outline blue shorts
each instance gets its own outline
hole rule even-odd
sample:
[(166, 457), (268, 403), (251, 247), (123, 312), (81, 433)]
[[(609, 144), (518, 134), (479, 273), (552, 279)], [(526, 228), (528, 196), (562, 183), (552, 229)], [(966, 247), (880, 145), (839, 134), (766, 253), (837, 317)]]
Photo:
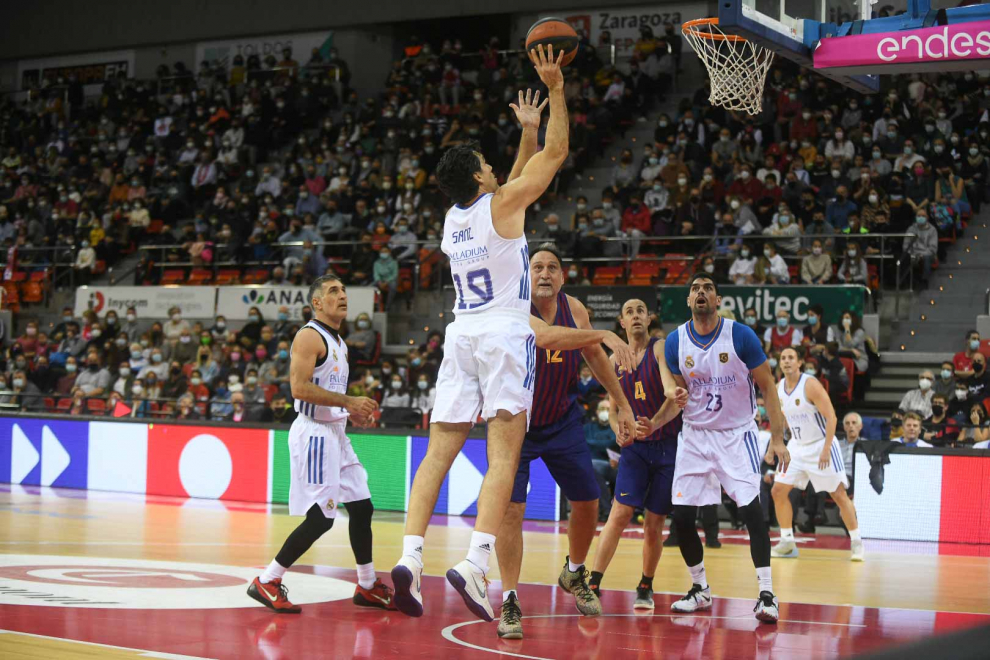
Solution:
[(634, 508), (643, 508), (657, 515), (669, 515), (672, 511), (672, 487), (675, 467), (672, 458), (672, 449), (664, 446), (663, 441), (635, 442), (623, 448), (620, 456), (615, 486), (615, 501)]
[(575, 405), (570, 412), (558, 422), (539, 428), (531, 428), (525, 437), (521, 452), (518, 470), (515, 479), (511, 502), (526, 503), (530, 472), (530, 462), (538, 458), (543, 460), (553, 478), (560, 487), (563, 494), (570, 501), (590, 501), (599, 499), (600, 492), (593, 466), (590, 448), (585, 439), (580, 407)]

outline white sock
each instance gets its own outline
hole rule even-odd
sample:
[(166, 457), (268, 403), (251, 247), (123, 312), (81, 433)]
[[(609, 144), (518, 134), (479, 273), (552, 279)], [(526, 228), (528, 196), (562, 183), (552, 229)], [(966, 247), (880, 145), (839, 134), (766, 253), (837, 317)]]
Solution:
[(585, 564), (576, 564), (572, 562), (568, 558), (568, 570), (571, 572), (577, 572), (583, 568)]
[(373, 563), (369, 563), (367, 564), (361, 564), (357, 565), (358, 584), (364, 589), (371, 589), (377, 580)]
[(281, 566), (274, 558), (259, 578), (261, 583), (266, 584), (273, 580), (282, 578), (288, 568)]
[(705, 570), (703, 561), (697, 565), (692, 567), (688, 567), (692, 580), (693, 584), (698, 584), (704, 589), (710, 588), (707, 582)]
[(861, 541), (862, 539), (861, 534), (859, 528), (849, 531), (851, 541)]
[(474, 531), (472, 531), (471, 540), (469, 550), (467, 554), (467, 560), (473, 564), (481, 573), (487, 574), (489, 567), (489, 558), (491, 553), (495, 546), (495, 535)]
[(423, 566), (423, 561), (422, 557), (424, 541), (424, 536), (406, 535), (403, 538), (403, 556), (413, 559), (421, 569)]
[(780, 528), (780, 535), (781, 540), (790, 541), (794, 540), (793, 528)]
[(502, 592), (503, 603), (506, 603), (511, 595), (515, 595), (518, 602), (518, 596), (515, 589), (509, 589), (511, 590), (506, 590)]
[(771, 571), (771, 567), (767, 566), (767, 567), (756, 568), (760, 591), (767, 591), (773, 593)]

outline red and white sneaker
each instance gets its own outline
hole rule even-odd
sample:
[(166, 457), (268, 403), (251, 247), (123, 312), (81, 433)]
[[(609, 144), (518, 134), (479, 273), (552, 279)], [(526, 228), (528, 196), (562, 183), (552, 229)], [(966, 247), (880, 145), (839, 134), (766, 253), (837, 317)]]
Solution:
[(354, 604), (363, 607), (370, 607), (393, 611), (397, 609), (393, 601), (393, 590), (378, 578), (371, 589), (365, 589), (357, 585), (352, 599)]
[(293, 604), (287, 598), (288, 589), (282, 584), (282, 579), (275, 579), (268, 583), (261, 583), (260, 578), (256, 577), (247, 590), (247, 594), (254, 599), (277, 613), (301, 613), (301, 607)]

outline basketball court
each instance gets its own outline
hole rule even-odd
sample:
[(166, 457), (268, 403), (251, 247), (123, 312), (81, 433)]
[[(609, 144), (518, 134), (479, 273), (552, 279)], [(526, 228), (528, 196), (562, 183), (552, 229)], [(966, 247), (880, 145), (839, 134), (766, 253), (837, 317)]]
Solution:
[[(782, 606), (778, 626), (762, 625), (752, 617), (754, 586), (746, 532), (722, 531), (723, 548), (706, 551), (706, 564), (716, 601), (713, 611), (695, 616), (671, 615), (669, 605), (690, 585), (677, 548), (665, 548), (655, 582), (657, 607), (653, 613), (633, 613), (634, 588), (640, 574), (641, 528), (628, 529), (603, 584), (603, 617), (587, 618), (577, 615), (572, 598), (554, 583), (567, 548), (564, 524), (526, 522), (521, 594), (526, 638), (519, 641), (498, 640), (494, 627), (472, 617), (442, 575), (460, 559), (474, 520), (437, 516), (429, 530), (424, 581), (425, 616), (417, 621), (397, 613), (357, 608), (350, 601), (356, 579), (345, 523), (334, 528), (285, 576), (291, 599), (304, 607), (301, 615), (276, 615), (246, 596), (247, 585), (276, 552), (297, 521), (277, 506), (0, 485), (0, 656), (7, 658), (368, 658), (372, 657), (475, 658), (497, 654), (509, 658), (696, 658), (843, 657), (990, 621), (990, 565), (987, 547), (867, 541), (867, 562), (855, 564), (848, 560), (848, 539), (835, 536), (800, 537), (800, 560), (773, 559), (774, 576)], [(382, 578), (401, 552), (402, 514), (380, 512), (374, 525), (376, 565)], [(493, 568), (492, 601), (501, 601), (497, 570)]]

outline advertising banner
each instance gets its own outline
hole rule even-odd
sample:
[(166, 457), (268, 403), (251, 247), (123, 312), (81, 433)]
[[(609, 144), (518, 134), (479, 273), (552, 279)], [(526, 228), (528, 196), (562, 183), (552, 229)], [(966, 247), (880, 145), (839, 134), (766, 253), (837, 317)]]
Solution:
[[(434, 512), (441, 515), (477, 516), (477, 500), (487, 467), (487, 440), (469, 438), (455, 460), (442, 485)], [(559, 520), (560, 498), (559, 488), (541, 459), (531, 462), (525, 519)], [(429, 438), (412, 436), (410, 451), (410, 483), (426, 454)]]
[[(359, 434), (349, 433), (353, 448), (367, 471), (373, 506), (379, 510), (406, 511), (407, 507), (408, 436)], [(290, 475), (290, 458), (288, 446), (288, 431), (276, 429), (273, 433), (272, 469), (270, 501), (284, 504), (288, 502)]]
[(218, 62), (229, 70), (234, 56), (241, 55), (245, 60), (252, 55), (258, 55), (262, 61), (271, 54), (278, 61), (282, 61), (282, 51), (286, 48), (292, 48), (293, 58), (303, 66), (308, 62), (313, 48), (318, 48), (325, 59), (333, 42), (333, 31), (318, 31), (316, 32), (260, 36), (221, 41), (201, 42), (196, 45), (196, 58), (197, 68), (202, 61)]
[(581, 301), (588, 309), (590, 318), (595, 325), (603, 324), (603, 328), (611, 329), (621, 313), (622, 305), (627, 301), (634, 298), (643, 300), (653, 312), (656, 308), (656, 292), (653, 287), (645, 286), (611, 286), (607, 287), (583, 286), (565, 287), (565, 292)]
[(954, 70), (964, 70), (990, 57), (990, 21), (976, 21), (912, 30), (822, 38), (814, 52), (814, 68), (829, 69), (841, 73), (894, 73), (931, 70), (933, 64), (943, 68), (951, 63)]
[[(779, 310), (790, 312), (792, 321), (801, 324), (807, 321), (808, 309), (811, 305), (821, 304), (825, 312), (823, 322), (827, 324), (839, 324), (843, 311), (851, 310), (862, 317), (863, 312), (865, 287), (860, 286), (723, 286), (719, 287), (723, 307), (732, 311), (739, 321), (747, 309), (756, 309), (758, 321), (763, 324), (771, 323)], [(683, 323), (691, 317), (687, 306), (688, 286), (669, 286), (659, 288), (660, 318), (663, 323)]]
[[(216, 314), (225, 316), (229, 320), (247, 320), (249, 311), (253, 307), (257, 307), (265, 319), (275, 319), (280, 306), (288, 307), (290, 320), (298, 321), (302, 319), (301, 309), (310, 303), (307, 299), (308, 287), (248, 285), (246, 286), (229, 286), (217, 287)], [(348, 307), (347, 319), (353, 320), (362, 312), (373, 314), (375, 296), (374, 287), (347, 287)]]
[(15, 484), (72, 488), (87, 488), (88, 442), (88, 423), (79, 421), (23, 418), (0, 418), (0, 480)]
[(53, 81), (61, 76), (68, 81), (70, 75), (76, 75), (82, 83), (87, 94), (94, 94), (100, 91), (105, 81), (116, 78), (122, 73), (128, 78), (133, 77), (135, 58), (134, 50), (124, 50), (24, 60), (18, 61), (18, 80), (22, 91), (38, 85), (43, 78)]
[(74, 315), (79, 318), (86, 310), (91, 309), (101, 317), (112, 309), (122, 317), (128, 307), (135, 307), (139, 318), (167, 318), (169, 309), (173, 306), (179, 306), (185, 318), (198, 319), (209, 319), (214, 317), (216, 293), (216, 287), (178, 286), (84, 286), (77, 288), (76, 293)]

